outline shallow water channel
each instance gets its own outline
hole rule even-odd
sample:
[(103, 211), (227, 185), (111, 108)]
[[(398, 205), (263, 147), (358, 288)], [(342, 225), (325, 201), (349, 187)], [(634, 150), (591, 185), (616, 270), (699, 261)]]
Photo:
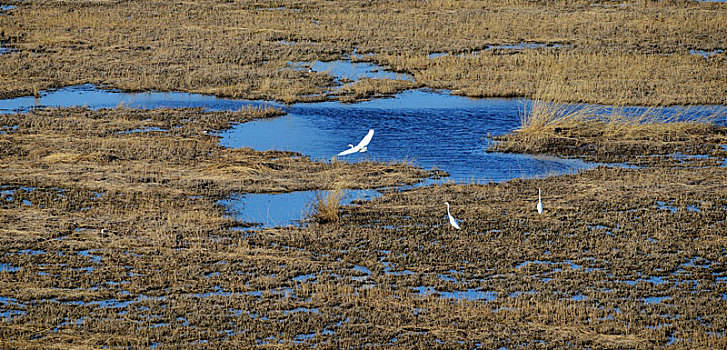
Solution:
[[(284, 109), (288, 113), (282, 117), (239, 124), (221, 134), (220, 144), (227, 147), (248, 147), (258, 150), (291, 150), (321, 161), (327, 161), (350, 144), (357, 144), (370, 128), (376, 130), (367, 152), (336, 158), (348, 162), (367, 160), (394, 161), (409, 161), (428, 169), (445, 170), (451, 176), (437, 181), (472, 182), (504, 181), (519, 177), (536, 177), (573, 172), (596, 166), (579, 160), (550, 157), (487, 152), (488, 133), (503, 134), (519, 126), (518, 112), (528, 101), (511, 99), (471, 99), (428, 90), (405, 91), (394, 97), (352, 104), (332, 102), (284, 105), (273, 102), (223, 99), (205, 95), (170, 92), (129, 93), (100, 89), (91, 85), (81, 85), (42, 93), (40, 97), (24, 97), (0, 101), (0, 114), (48, 106), (85, 106), (89, 108), (111, 108), (121, 105), (132, 108), (161, 108), (202, 107), (209, 110), (234, 110), (250, 105), (268, 105)], [(284, 226), (301, 219), (310, 211), (308, 207), (316, 195), (309, 191), (284, 194), (245, 194), (224, 202), (242, 221), (261, 223), (265, 226)], [(348, 191), (348, 201), (376, 196), (377, 191)], [(366, 65), (367, 73), (375, 73), (372, 65)], [(358, 65), (352, 68), (360, 71), (362, 66)]]
[[(248, 147), (258, 150), (286, 150), (295, 151), (316, 160), (327, 161), (351, 144), (357, 144), (370, 128), (376, 131), (366, 152), (336, 158), (350, 163), (365, 160), (394, 161), (409, 161), (426, 169), (439, 169), (447, 172), (449, 177), (424, 183), (442, 182), (473, 183), (499, 182), (521, 177), (542, 177), (573, 172), (597, 166), (577, 159), (487, 152), (490, 134), (504, 134), (520, 126), (519, 116), (530, 101), (522, 99), (474, 99), (451, 95), (446, 92), (426, 90), (405, 91), (393, 97), (351, 104), (337, 102), (303, 103), (288, 105), (267, 101), (233, 100), (198, 94), (171, 92), (126, 93), (98, 88), (92, 85), (81, 85), (42, 93), (39, 97), (28, 97), (0, 100), (0, 113), (28, 110), (34, 108), (84, 106), (92, 109), (122, 106), (133, 108), (167, 108), (200, 107), (210, 110), (236, 110), (249, 105), (279, 107), (287, 112), (282, 117), (239, 124), (221, 134), (220, 144), (227, 147)], [(243, 194), (223, 202), (235, 216), (247, 222), (256, 222), (266, 226), (284, 226), (303, 219), (316, 195), (312, 191), (283, 194)], [(398, 79), (412, 79), (367, 63), (351, 63), (347, 61), (316, 62), (306, 64), (291, 63), (291, 69), (309, 67), (354, 81), (360, 77)], [(346, 203), (359, 199), (369, 199), (378, 195), (375, 190), (349, 191)]]

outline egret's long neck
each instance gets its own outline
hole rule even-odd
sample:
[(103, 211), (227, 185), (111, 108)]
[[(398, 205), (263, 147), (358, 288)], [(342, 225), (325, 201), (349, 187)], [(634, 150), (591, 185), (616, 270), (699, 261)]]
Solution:
[(539, 188), (539, 201), (541, 201), (541, 191)]
[(450, 211), (450, 207), (448, 203), (446, 203), (447, 208), (447, 212), (449, 216), (450, 215), (451, 217)]

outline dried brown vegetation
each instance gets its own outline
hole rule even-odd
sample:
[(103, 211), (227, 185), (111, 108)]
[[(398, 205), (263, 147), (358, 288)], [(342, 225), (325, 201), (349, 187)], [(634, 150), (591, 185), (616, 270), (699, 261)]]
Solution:
[[(413, 183), (429, 174), (406, 164), (356, 163), (316, 163), (291, 152), (260, 152), (247, 149), (224, 149), (207, 131), (225, 128), (233, 121), (240, 122), (279, 115), (279, 110), (250, 108), (236, 112), (206, 112), (196, 109), (135, 110), (120, 108), (94, 111), (82, 108), (36, 110), (28, 113), (0, 115), (2, 153), (0, 165), (0, 263), (0, 285), (3, 315), (0, 330), (0, 348), (96, 347), (146, 347), (165, 338), (183, 349), (220, 331), (217, 322), (206, 317), (216, 314), (216, 302), (203, 306), (194, 300), (219, 300), (198, 296), (228, 285), (205, 279), (215, 272), (206, 270), (220, 260), (244, 261), (246, 286), (235, 281), (236, 288), (266, 290), (265, 295), (277, 298), (268, 272), (289, 264), (291, 268), (302, 255), (250, 246), (240, 231), (229, 228), (246, 225), (227, 217), (217, 200), (235, 192), (267, 192), (322, 189), (328, 178), (335, 178), (352, 187), (390, 186)], [(251, 311), (242, 305), (226, 304), (228, 309)], [(255, 282), (247, 279), (253, 271), (262, 272)], [(256, 303), (258, 296), (250, 295), (247, 302)], [(262, 304), (259, 313), (268, 312)], [(311, 290), (295, 291), (308, 295)], [(182, 324), (184, 329), (170, 329)], [(163, 131), (147, 131), (154, 127)], [(301, 261), (307, 269), (309, 262)]]
[(315, 210), (313, 214), (313, 219), (322, 224), (336, 222), (339, 220), (339, 212), (342, 206), (341, 202), (346, 192), (340, 188), (336, 188), (316, 193)]
[[(446, 88), (467, 96), (534, 96), (540, 83), (554, 84), (551, 98), (559, 101), (639, 104), (726, 103), (726, 55), (715, 50), (727, 48), (726, 7), (721, 3), (689, 1), (615, 3), (608, 1), (541, 2), (537, 1), (350, 1), (330, 2), (230, 1), (98, 2), (72, 1), (24, 1), (0, 16), (1, 44), (14, 52), (0, 56), (0, 97), (36, 93), (47, 88), (83, 83), (99, 84), (129, 90), (179, 90), (235, 97), (276, 99), (284, 101), (313, 100), (339, 96), (339, 90), (331, 92), (332, 78), (324, 73), (310, 73), (290, 68), (288, 62), (339, 59), (355, 50), (372, 55), (362, 57), (413, 75), (418, 83), (433, 88)], [(391, 90), (392, 84), (369, 84), (347, 89), (344, 101)], [(524, 43), (557, 44), (561, 46), (528, 49), (506, 48), (497, 45)], [(427, 54), (450, 51), (452, 55), (429, 59)], [(710, 56), (690, 54), (690, 50), (702, 50)]]
[(727, 127), (717, 126), (714, 121), (727, 117), (723, 108), (714, 110), (697, 119), (675, 112), (668, 113), (661, 109), (652, 108), (629, 112), (622, 108), (611, 108), (596, 106), (564, 105), (535, 99), (522, 113), (521, 128), (509, 134), (494, 136), (491, 150), (507, 152), (556, 155), (570, 157), (576, 157), (599, 162), (623, 162), (635, 165), (657, 164), (665, 166), (665, 160), (674, 165), (674, 157), (662, 157), (677, 154), (688, 156), (676, 162), (687, 160), (688, 166), (703, 165), (720, 165), (727, 156), (727, 150), (722, 146), (727, 144)]
[[(645, 165), (641, 169), (599, 168), (578, 174), (484, 185), (437, 185), (387, 193), (379, 199), (344, 208), (335, 190), (320, 198), (319, 220), (306, 227), (251, 229), (227, 216), (217, 201), (233, 193), (320, 190), (390, 186), (410, 184), (432, 174), (407, 164), (315, 162), (294, 152), (223, 148), (209, 131), (228, 128), (230, 123), (279, 116), (280, 110), (252, 108), (236, 112), (207, 112), (196, 109), (141, 110), (66, 108), (0, 115), (0, 348), (294, 348), (395, 347), (414, 348), (727, 348), (727, 257), (726, 129), (702, 123), (632, 123), (630, 119), (556, 118), (530, 119), (519, 133), (502, 136), (494, 146), (504, 151), (546, 153)], [(549, 100), (659, 104), (682, 103), (725, 103), (725, 53), (705, 57), (689, 54), (689, 49), (713, 50), (726, 47), (725, 5), (693, 2), (609, 2), (439, 1), (248, 2), (244, 1), (131, 2), (25, 1), (0, 16), (1, 43), (15, 52), (0, 55), (0, 96), (14, 96), (71, 84), (92, 83), (132, 90), (182, 90), (228, 96), (292, 101), (331, 98), (352, 101), (420, 86), (450, 89), (469, 96), (536, 96)], [(292, 69), (287, 62), (339, 59), (356, 47), (363, 57), (413, 75), (417, 82), (364, 79), (334, 90), (329, 75)], [(487, 46), (527, 42), (564, 44), (531, 50)], [(448, 201), (463, 230), (448, 229), (443, 201)], [(536, 214), (537, 188), (543, 189), (544, 215)], [(677, 152), (709, 158), (656, 157)], [(428, 58), (431, 52), (451, 52), (447, 56)]]

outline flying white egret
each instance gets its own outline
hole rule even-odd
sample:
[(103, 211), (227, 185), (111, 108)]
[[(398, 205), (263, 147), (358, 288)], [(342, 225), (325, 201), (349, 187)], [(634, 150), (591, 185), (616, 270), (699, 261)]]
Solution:
[(445, 202), (445, 203), (447, 207), (447, 213), (451, 226), (458, 230), (461, 229), (455, 218), (450, 214), (450, 206), (448, 202)]
[(370, 129), (367, 135), (355, 146), (351, 144), (348, 145), (350, 148), (337, 154), (340, 156), (347, 155), (359, 152), (363, 153), (367, 151), (367, 146), (372, 139), (374, 133), (374, 129)]
[(541, 191), (542, 190), (538, 189), (539, 193), (539, 200), (538, 198), (537, 208), (538, 214), (542, 214), (543, 212), (543, 207), (541, 199)]

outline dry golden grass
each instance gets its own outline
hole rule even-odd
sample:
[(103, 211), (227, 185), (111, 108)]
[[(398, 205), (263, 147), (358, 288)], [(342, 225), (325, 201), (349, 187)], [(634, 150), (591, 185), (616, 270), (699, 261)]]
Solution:
[(679, 153), (693, 155), (710, 155), (708, 159), (692, 159), (690, 163), (720, 164), (727, 154), (720, 144), (727, 144), (727, 128), (716, 126), (715, 121), (727, 118), (727, 111), (723, 108), (684, 109), (670, 110), (662, 107), (634, 108), (593, 105), (567, 104), (537, 99), (528, 102), (520, 112), (521, 127), (508, 134), (495, 136), (490, 149), (505, 152), (548, 154), (584, 158), (592, 161), (611, 162), (626, 162), (638, 165), (663, 162), (653, 156)]
[[(0, 348), (191, 348), (306, 347), (501, 348), (726, 348), (727, 317), (725, 313), (727, 169), (707, 160), (696, 170), (651, 155), (674, 152), (705, 154), (724, 160), (725, 129), (702, 123), (652, 123), (618, 113), (559, 125), (545, 114), (528, 122), (542, 143), (505, 136), (511, 151), (547, 152), (597, 159), (656, 159), (643, 169), (600, 168), (580, 174), (486, 185), (442, 185), (390, 193), (363, 206), (336, 208), (337, 224), (246, 232), (229, 228), (246, 225), (228, 217), (217, 201), (233, 192), (269, 192), (327, 189), (332, 177), (355, 189), (414, 182), (429, 173), (404, 164), (314, 162), (291, 152), (223, 149), (206, 131), (228, 128), (230, 123), (279, 115), (275, 110), (206, 113), (200, 110), (91, 110), (77, 108), (0, 115), (0, 264), (0, 309)], [(285, 69), (288, 60), (336, 59), (356, 47), (377, 61), (414, 75), (419, 83), (472, 96), (538, 96), (540, 85), (552, 84), (545, 101), (616, 102), (654, 105), (676, 103), (724, 103), (724, 53), (707, 58), (687, 54), (690, 48), (709, 50), (725, 47), (724, 5), (711, 3), (638, 1), (630, 4), (584, 1), (557, 3), (511, 1), (364, 1), (283, 3), (277, 2), (26, 2), (0, 19), (3, 44), (19, 52), (0, 56), (0, 96), (34, 93), (49, 87), (88, 82), (135, 90), (183, 90), (247, 98), (319, 99), (332, 82), (329, 76)], [(567, 43), (558, 49), (484, 51), (478, 55), (426, 58), (428, 52), (470, 52), (488, 45), (527, 42)], [(347, 95), (364, 98), (405, 88), (400, 82), (363, 81), (343, 89)], [(448, 230), (441, 202), (454, 198), (462, 231)], [(496, 293), (494, 300), (457, 299), (464, 292)], [(537, 188), (542, 188), (546, 215), (536, 215)], [(151, 127), (168, 131), (125, 134), (129, 130)], [(417, 288), (428, 288), (433, 293), (420, 296)]]
[[(347, 1), (339, 2), (232, 1), (228, 2), (189, 1), (104, 3), (74, 1), (56, 2), (20, 2), (17, 8), (0, 17), (3, 45), (16, 51), (0, 56), (0, 97), (33, 94), (44, 89), (82, 83), (93, 83), (129, 90), (178, 90), (234, 97), (275, 99), (289, 102), (339, 97), (339, 91), (331, 90), (333, 82), (325, 73), (310, 74), (288, 68), (288, 61), (337, 60), (357, 49), (362, 59), (378, 62), (415, 76), (417, 83), (434, 88), (446, 88), (467, 96), (535, 96), (538, 85), (546, 83), (556, 86), (550, 99), (573, 102), (660, 104), (725, 103), (725, 52), (707, 58), (689, 53), (692, 48), (708, 52), (726, 47), (727, 29), (723, 24), (727, 11), (725, 4), (693, 1), (620, 3), (592, 1), (559, 2), (507, 1)], [(345, 100), (392, 91), (388, 83), (346, 89)], [(560, 47), (529, 49), (487, 49), (490, 45), (540, 43), (564, 45)], [(431, 59), (426, 55), (436, 52), (463, 53)]]
[(341, 208), (343, 199), (346, 193), (344, 189), (340, 188), (335, 188), (324, 191), (318, 191), (316, 194), (316, 199), (314, 203), (314, 207), (315, 211), (312, 216), (317, 222), (323, 224), (337, 222), (339, 219), (339, 212)]
[(367, 79), (361, 79), (351, 83), (344, 84), (339, 90), (339, 99), (343, 102), (353, 102), (376, 97), (382, 97), (389, 96), (404, 90), (420, 87), (421, 85), (411, 81), (384, 79)]

